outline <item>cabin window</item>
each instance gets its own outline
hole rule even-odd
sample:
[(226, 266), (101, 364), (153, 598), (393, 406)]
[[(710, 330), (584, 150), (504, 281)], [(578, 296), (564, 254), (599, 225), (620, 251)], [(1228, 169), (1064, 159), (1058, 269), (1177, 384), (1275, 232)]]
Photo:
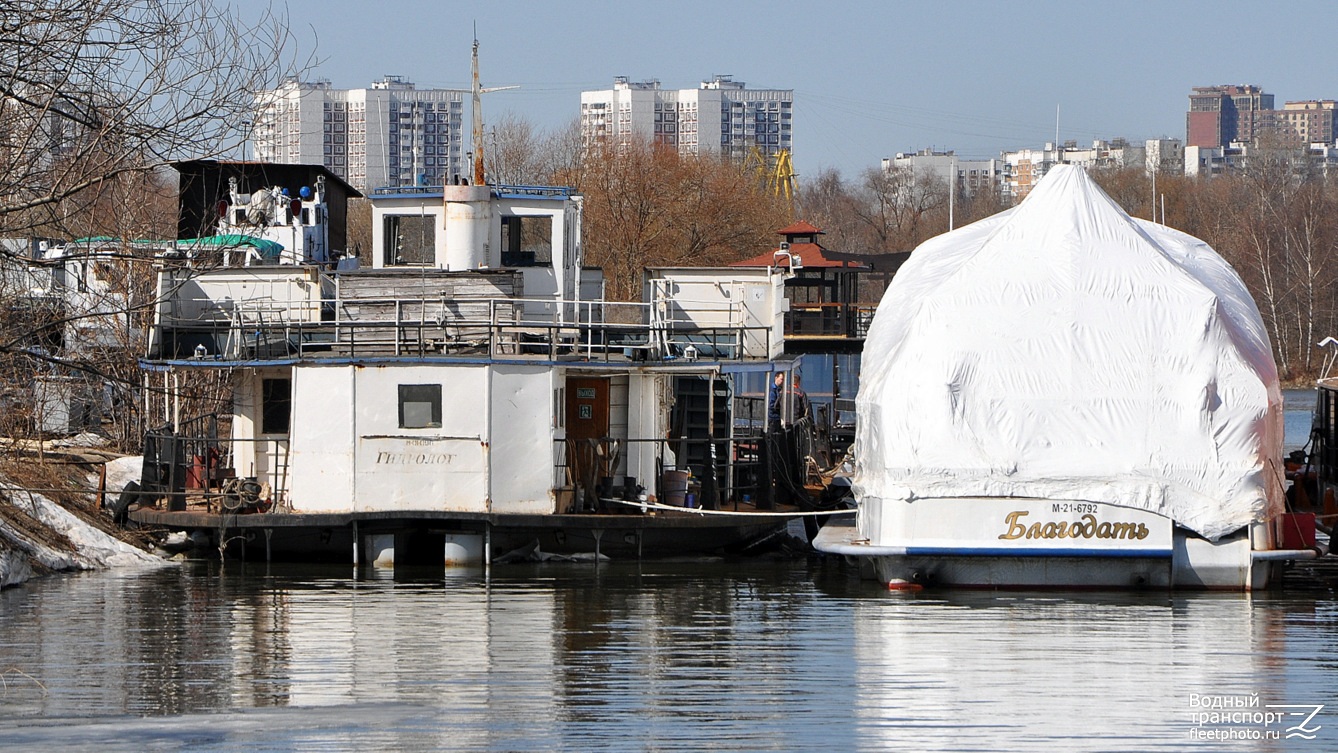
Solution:
[(261, 434), (289, 434), (291, 406), (291, 378), (267, 378), (262, 380), (261, 411)]
[(436, 215), (391, 215), (384, 218), (385, 257), (384, 266), (407, 265), (431, 265), (435, 260), (435, 245)]
[(501, 220), (501, 228), (502, 266), (508, 267), (546, 266), (552, 264), (552, 245), (553, 223), (552, 218), (547, 216), (503, 216)]
[(399, 409), (399, 427), (408, 429), (425, 428), (440, 428), (442, 419), (442, 408), (441, 385), (434, 384), (430, 385), (398, 385)]

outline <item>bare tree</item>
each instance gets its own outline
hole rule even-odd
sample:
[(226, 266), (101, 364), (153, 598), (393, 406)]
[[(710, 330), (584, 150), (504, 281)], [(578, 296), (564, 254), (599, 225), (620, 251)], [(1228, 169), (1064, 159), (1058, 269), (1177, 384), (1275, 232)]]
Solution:
[(863, 172), (860, 192), (855, 214), (867, 235), (866, 246), (871, 252), (884, 253), (908, 250), (924, 240), (947, 230), (948, 186), (936, 174), (915, 171), (909, 168), (895, 167), (889, 169), (871, 168)]
[(507, 185), (535, 185), (543, 180), (541, 160), (541, 145), (535, 128), (531, 121), (508, 111), (494, 122), (486, 140), (485, 157), (485, 170), (490, 182)]
[(800, 185), (796, 198), (797, 216), (824, 230), (826, 245), (838, 251), (859, 253), (869, 250), (864, 247), (866, 239), (858, 230), (860, 214), (857, 210), (857, 198), (838, 170), (828, 167)]
[(547, 133), (543, 138), (540, 150), (541, 159), (540, 174), (545, 176), (546, 181), (558, 185), (576, 185), (580, 183), (582, 159), (585, 150), (581, 132), (579, 119), (573, 119), (565, 125)]
[(782, 200), (768, 193), (741, 164), (721, 156), (682, 156), (671, 146), (642, 140), (623, 147), (596, 143), (583, 151), (578, 165), (569, 175), (571, 182), (585, 197), (585, 259), (604, 269), (611, 297), (627, 300), (637, 297), (640, 291), (641, 268), (659, 265), (701, 266), (730, 263), (774, 247), (776, 231), (789, 222), (789, 209)]
[(372, 257), (373, 237), (372, 204), (368, 198), (355, 198), (349, 200), (346, 217), (346, 236), (347, 254), (358, 258), (361, 265), (370, 267), (373, 263)]
[[(0, 236), (42, 235), (64, 240), (100, 235), (124, 241), (98, 241), (97, 253), (63, 259), (59, 273), (80, 284), (100, 283), (63, 299), (53, 315), (33, 316), (34, 302), (54, 298), (12, 288), (0, 292), (0, 314), (5, 317), (0, 356), (8, 387), (22, 386), (25, 373), (84, 374), (132, 393), (140, 383), (135, 364), (152, 306), (152, 250), (132, 240), (175, 237), (175, 175), (166, 165), (177, 159), (227, 156), (239, 152), (257, 94), (297, 72), (285, 18), (268, 11), (248, 19), (210, 0), (0, 0)], [(11, 269), (36, 269), (26, 255), (5, 251)], [(76, 255), (93, 244), (69, 245)], [(87, 334), (109, 322), (94, 339)]]

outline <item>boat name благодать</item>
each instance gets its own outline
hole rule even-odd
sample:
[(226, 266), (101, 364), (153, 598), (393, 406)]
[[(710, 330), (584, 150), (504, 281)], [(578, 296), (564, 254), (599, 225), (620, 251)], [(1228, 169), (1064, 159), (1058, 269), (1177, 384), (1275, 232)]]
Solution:
[(1007, 532), (998, 536), (1000, 540), (1031, 539), (1062, 539), (1066, 538), (1143, 540), (1151, 534), (1144, 523), (1117, 522), (1099, 522), (1094, 514), (1084, 514), (1079, 521), (1044, 522), (1034, 522), (1029, 527), (1019, 520), (1030, 513), (1026, 511), (1013, 511), (1004, 518), (1008, 528)]

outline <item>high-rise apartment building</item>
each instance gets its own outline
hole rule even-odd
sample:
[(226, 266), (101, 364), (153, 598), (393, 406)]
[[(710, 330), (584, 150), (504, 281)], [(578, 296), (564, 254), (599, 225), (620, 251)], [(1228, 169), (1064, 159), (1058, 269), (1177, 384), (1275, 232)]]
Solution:
[(638, 138), (671, 145), (684, 155), (719, 154), (746, 157), (755, 146), (763, 156), (771, 156), (783, 150), (792, 151), (793, 119), (793, 89), (746, 89), (745, 83), (718, 74), (695, 89), (666, 90), (656, 80), (633, 82), (622, 76), (616, 77), (612, 89), (582, 92), (580, 129), (586, 144), (601, 141), (623, 146)]
[(1190, 109), (1187, 115), (1187, 146), (1215, 149), (1229, 149), (1234, 144), (1258, 144), (1261, 137), (1271, 136), (1282, 144), (1292, 146), (1308, 146), (1312, 144), (1332, 144), (1338, 136), (1338, 103), (1333, 100), (1307, 100), (1286, 102), (1281, 110), (1274, 109), (1274, 97), (1255, 86), (1229, 86), (1195, 87), (1190, 97)]
[(387, 186), (442, 185), (471, 175), (464, 144), (463, 103), (467, 90), (419, 89), (400, 76), (387, 76), (366, 89), (333, 89), (328, 81), (307, 82), (289, 81), (279, 88), (261, 93), (257, 99), (257, 111), (252, 134), (256, 159), (281, 163), (322, 165), (361, 191)]
[(1263, 92), (1259, 87), (1251, 85), (1224, 85), (1207, 87), (1194, 87), (1190, 96), (1190, 106), (1187, 115), (1187, 133), (1186, 146), (1211, 147), (1224, 147), (1234, 142), (1253, 142), (1273, 125), (1274, 96)]

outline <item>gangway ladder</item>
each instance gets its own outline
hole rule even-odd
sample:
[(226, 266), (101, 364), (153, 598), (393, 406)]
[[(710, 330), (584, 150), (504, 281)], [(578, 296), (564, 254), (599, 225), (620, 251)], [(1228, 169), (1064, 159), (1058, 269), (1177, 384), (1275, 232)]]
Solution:
[(281, 440), (276, 440), (275, 453), (276, 469), (275, 477), (278, 483), (271, 488), (271, 510), (281, 507), (291, 512), (291, 501), (288, 497), (287, 490), (289, 463), (289, 450), (290, 438)]

